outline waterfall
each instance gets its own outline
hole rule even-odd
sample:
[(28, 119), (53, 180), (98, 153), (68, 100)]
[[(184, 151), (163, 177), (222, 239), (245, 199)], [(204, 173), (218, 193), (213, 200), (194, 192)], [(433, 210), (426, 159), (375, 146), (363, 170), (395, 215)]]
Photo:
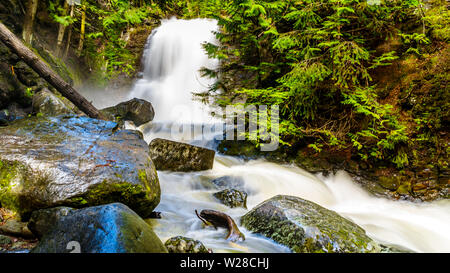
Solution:
[(204, 67), (211, 69), (217, 68), (218, 60), (208, 58), (202, 44), (216, 42), (214, 32), (218, 31), (217, 23), (213, 20), (200, 19), (188, 20), (180, 20), (174, 18), (167, 20), (163, 20), (161, 25), (149, 36), (143, 55), (143, 78), (138, 81), (129, 96), (131, 98), (137, 97), (151, 101), (155, 109), (155, 122), (203, 123), (211, 121), (210, 110), (208, 106), (194, 99), (193, 93), (200, 93), (206, 91), (214, 83), (215, 79), (201, 77), (200, 69)]
[[(364, 228), (369, 236), (379, 242), (399, 246), (418, 252), (450, 252), (450, 200), (421, 203), (389, 200), (371, 195), (358, 185), (344, 171), (328, 177), (311, 174), (295, 166), (288, 166), (257, 160), (245, 162), (240, 159), (216, 154), (214, 168), (208, 171), (186, 173), (158, 172), (162, 192), (161, 201), (156, 210), (162, 212), (163, 219), (152, 220), (154, 230), (163, 241), (171, 237), (180, 235), (197, 239), (216, 252), (288, 252), (287, 248), (259, 235), (252, 233), (240, 226), (247, 239), (243, 242), (236, 245), (224, 240), (224, 231), (202, 228), (201, 223), (194, 213), (195, 209), (215, 209), (228, 214), (237, 220), (248, 211), (242, 208), (229, 208), (219, 203), (212, 195), (214, 191), (204, 185), (205, 180), (229, 175), (242, 177), (245, 188), (250, 188), (247, 205), (250, 210), (261, 202), (278, 194), (294, 195), (306, 199), (333, 210)], [(148, 39), (143, 58), (143, 76), (128, 95), (129, 98), (138, 97), (152, 102), (156, 113), (155, 121), (139, 128), (148, 143), (153, 137), (172, 138), (167, 126), (174, 122), (201, 123), (209, 121), (208, 107), (193, 100), (192, 92), (205, 91), (214, 80), (201, 77), (198, 71), (202, 67), (212, 68), (218, 65), (218, 61), (208, 59), (201, 45), (204, 41), (215, 42), (212, 31), (217, 31), (216, 21), (206, 19), (184, 20), (171, 19), (164, 20)], [(104, 102), (115, 99), (104, 95), (94, 97), (94, 104), (116, 104), (121, 101)]]

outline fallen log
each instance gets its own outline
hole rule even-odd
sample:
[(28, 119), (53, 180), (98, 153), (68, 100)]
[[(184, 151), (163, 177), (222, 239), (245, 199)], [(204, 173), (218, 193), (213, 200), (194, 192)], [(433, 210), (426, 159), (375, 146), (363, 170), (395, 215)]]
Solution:
[(218, 227), (228, 228), (228, 233), (226, 239), (233, 242), (240, 241), (244, 241), (246, 236), (241, 232), (232, 218), (226, 214), (218, 211), (212, 210), (203, 210), (198, 214), (197, 210), (195, 210), (196, 215), (201, 221), (207, 225), (212, 224), (217, 230), (217, 226)]
[(56, 89), (65, 97), (68, 99), (82, 111), (90, 117), (92, 118), (105, 120), (104, 116), (87, 100), (74, 89), (70, 84), (66, 82), (56, 73), (40, 58), (31, 50), (20, 41), (4, 24), (0, 22), (0, 40), (22, 59), (38, 74)]

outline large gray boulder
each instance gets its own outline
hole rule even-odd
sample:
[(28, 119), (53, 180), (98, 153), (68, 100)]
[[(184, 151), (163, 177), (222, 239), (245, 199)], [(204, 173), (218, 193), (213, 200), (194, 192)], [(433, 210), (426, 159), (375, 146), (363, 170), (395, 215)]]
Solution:
[(278, 195), (260, 204), (241, 218), (241, 224), (251, 231), (261, 234), (289, 247), (295, 252), (349, 252), (353, 253), (368, 252), (379, 252), (381, 247), (366, 235), (364, 230), (354, 223), (342, 217), (335, 212), (322, 207), (312, 202), (296, 197), (290, 196)]
[(161, 241), (146, 222), (128, 207), (119, 203), (105, 205), (75, 210), (68, 208), (55, 208), (49, 211), (37, 211), (33, 212), (30, 223), (41, 223), (30, 227), (40, 238), (38, 245), (30, 252), (35, 253), (67, 253), (71, 252), (86, 253), (167, 253), (167, 250)]
[(243, 178), (238, 176), (222, 176), (211, 180), (211, 182), (216, 188), (220, 190), (231, 189), (236, 189), (241, 191), (245, 191), (247, 190), (245, 187), (245, 182)]
[(57, 117), (35, 117), (17, 121), (9, 126), (0, 128), (0, 202), (4, 207), (12, 209), (26, 218), (34, 210), (59, 206), (82, 207), (118, 202), (126, 204), (140, 215), (144, 217), (148, 216), (158, 204), (160, 200), (160, 187), (155, 167), (150, 159), (148, 146), (138, 131), (124, 130), (116, 131), (116, 123), (83, 117), (67, 116)]
[(155, 165), (157, 170), (166, 170), (183, 172), (209, 170), (207, 169), (212, 169), (215, 155), (215, 151), (208, 149), (183, 143), (157, 138), (152, 140), (149, 146), (150, 148), (150, 155)]
[(155, 113), (153, 107), (151, 103), (142, 99), (135, 98), (128, 101), (120, 103), (115, 106), (106, 108), (101, 110), (101, 111), (108, 119), (122, 123), (124, 121), (131, 121), (137, 126), (147, 123), (153, 120)]

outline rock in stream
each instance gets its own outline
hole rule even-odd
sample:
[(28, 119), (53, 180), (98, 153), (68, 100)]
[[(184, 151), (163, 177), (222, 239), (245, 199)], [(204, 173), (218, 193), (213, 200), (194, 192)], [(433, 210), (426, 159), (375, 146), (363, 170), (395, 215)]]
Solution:
[(281, 244), (288, 246), (293, 252), (349, 252), (353, 253), (368, 252), (376, 252), (380, 251), (379, 245), (366, 235), (364, 230), (354, 223), (342, 217), (335, 212), (322, 207), (312, 202), (293, 196), (278, 195), (267, 200), (255, 207), (241, 218), (241, 224), (249, 230), (263, 235), (272, 239)]
[(68, 115), (55, 117), (36, 117), (16, 121), (9, 126), (0, 128), (0, 203), (6, 208), (12, 209), (26, 218), (34, 210), (59, 206), (84, 207), (119, 202), (124, 203), (143, 217), (149, 216), (160, 200), (160, 186), (155, 167), (150, 159), (148, 146), (138, 131), (125, 130), (113, 131), (117, 123)]
[(86, 208), (77, 210), (62, 207), (49, 210), (42, 210), (33, 212), (30, 222), (30, 228), (40, 237), (40, 241), (36, 247), (30, 252), (35, 253), (148, 253), (166, 253), (167, 250), (161, 241), (146, 222), (125, 205), (118, 203)]
[(212, 169), (215, 155), (215, 151), (208, 149), (183, 143), (173, 141), (159, 138), (152, 140), (149, 146), (150, 148), (150, 154), (157, 170), (166, 170), (182, 172), (200, 171)]

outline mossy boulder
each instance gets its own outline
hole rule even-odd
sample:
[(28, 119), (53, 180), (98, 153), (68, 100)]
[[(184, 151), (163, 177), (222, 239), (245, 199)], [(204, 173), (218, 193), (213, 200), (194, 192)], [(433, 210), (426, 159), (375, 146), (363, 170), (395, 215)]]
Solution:
[(246, 201), (247, 203), (247, 193), (234, 189), (227, 189), (220, 191), (213, 194), (214, 197), (218, 199), (222, 203), (227, 206), (231, 208), (240, 207), (247, 208)]
[(245, 182), (242, 177), (236, 176), (223, 176), (211, 180), (211, 182), (216, 188), (221, 190), (228, 189), (232, 189), (232, 188), (243, 191), (244, 189)]
[(39, 113), (43, 115), (50, 116), (57, 116), (65, 114), (74, 114), (79, 112), (75, 105), (62, 96), (58, 96), (46, 88), (33, 95), (32, 105), (34, 113)]
[(165, 242), (165, 246), (167, 249), (169, 253), (209, 253), (209, 250), (204, 246), (202, 242), (189, 238), (181, 236), (177, 236), (169, 239)]
[(11, 218), (13, 219), (9, 219), (5, 222), (0, 225), (0, 234), (24, 238), (30, 238), (30, 239), (34, 238), (34, 236), (27, 226), (27, 223), (25, 222), (18, 221), (17, 219)]
[(38, 225), (34, 227), (37, 228), (41, 238), (38, 244), (31, 252), (34, 253), (67, 253), (71, 252), (92, 253), (167, 253), (167, 250), (161, 241), (146, 222), (128, 207), (119, 203), (111, 204), (75, 210), (64, 208), (54, 209), (48, 212), (42, 212), (38, 211), (32, 214), (32, 222), (45, 222), (47, 219), (51, 226), (47, 225)]
[(77, 207), (75, 208), (119, 202), (124, 203), (144, 217), (149, 216), (160, 200), (160, 187), (155, 167), (150, 159), (148, 146), (139, 131), (123, 130), (115, 131), (117, 123), (68, 115), (55, 117), (35, 117), (17, 121), (6, 127), (0, 128), (0, 203), (5, 207), (15, 211), (25, 218), (34, 210), (61, 206)]
[(12, 239), (11, 241), (10, 237), (2, 235), (0, 235), (0, 247), (6, 245), (12, 244)]
[(362, 228), (339, 215), (335, 212), (324, 208), (312, 202), (296, 197), (290, 196), (278, 195), (260, 204), (241, 218), (241, 224), (249, 230), (263, 235), (272, 239), (281, 244), (288, 246), (292, 251), (304, 253), (319, 252), (349, 252), (353, 253), (370, 252), (376, 252), (380, 251), (380, 246), (367, 236)]
[(183, 172), (209, 170), (207, 169), (212, 169), (214, 160), (215, 152), (212, 150), (192, 145), (168, 140), (159, 138), (152, 140), (149, 146), (150, 148), (150, 154), (157, 170), (166, 170)]

